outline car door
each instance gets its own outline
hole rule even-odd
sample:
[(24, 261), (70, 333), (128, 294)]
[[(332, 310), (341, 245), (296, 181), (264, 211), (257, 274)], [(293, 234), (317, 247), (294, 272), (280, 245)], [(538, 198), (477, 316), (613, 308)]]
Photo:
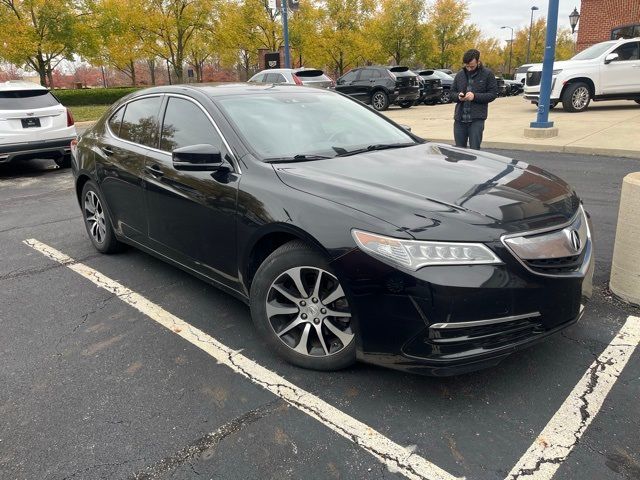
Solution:
[[(236, 234), (236, 199), (240, 175), (233, 166), (232, 153), (210, 115), (200, 103), (188, 97), (173, 95), (168, 95), (164, 110), (160, 135), (159, 148), (154, 150), (145, 167), (146, 191), (146, 202), (148, 214), (148, 230), (152, 248), (185, 265), (229, 286), (233, 286), (237, 283)], [(209, 144), (217, 147), (232, 167), (231, 171), (223, 172), (178, 170), (173, 166), (172, 153), (173, 149), (200, 144)]]
[(355, 96), (356, 86), (356, 81), (358, 77), (360, 70), (352, 70), (347, 73), (338, 79), (336, 85), (336, 90), (340, 92), (351, 96)]
[(634, 41), (621, 45), (611, 52), (617, 54), (618, 58), (601, 66), (601, 81), (603, 93), (609, 95), (615, 94), (636, 93), (640, 92), (640, 42)]
[(158, 116), (162, 102), (162, 95), (155, 95), (134, 100), (124, 105), (109, 118), (106, 131), (96, 151), (97, 178), (100, 182), (100, 187), (110, 212), (112, 222), (116, 229), (124, 235), (139, 243), (146, 244), (147, 224), (143, 187), (144, 164), (150, 151), (148, 147), (156, 144), (158, 131)]
[(360, 71), (360, 75), (355, 83), (354, 93), (354, 97), (363, 102), (368, 103), (370, 100), (370, 95), (373, 88), (376, 83), (376, 79), (379, 79), (381, 77), (377, 71), (372, 69), (365, 68)]

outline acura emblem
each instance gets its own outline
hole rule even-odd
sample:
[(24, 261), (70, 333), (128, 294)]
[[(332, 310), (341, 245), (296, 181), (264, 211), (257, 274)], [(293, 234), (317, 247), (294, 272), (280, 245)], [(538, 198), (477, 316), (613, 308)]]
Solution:
[(571, 230), (570, 233), (570, 238), (572, 246), (575, 251), (575, 252), (579, 252), (581, 247), (581, 242), (580, 237), (577, 231), (575, 230)]

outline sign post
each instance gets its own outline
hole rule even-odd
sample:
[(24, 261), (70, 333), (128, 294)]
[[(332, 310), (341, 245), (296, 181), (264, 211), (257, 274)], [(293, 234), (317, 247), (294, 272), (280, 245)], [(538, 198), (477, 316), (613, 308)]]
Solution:
[(550, 0), (549, 3), (546, 30), (545, 48), (540, 93), (538, 101), (538, 109), (536, 121), (530, 124), (531, 128), (549, 128), (553, 127), (553, 122), (549, 122), (548, 118), (552, 83), (552, 76), (555, 57), (555, 50), (558, 16), (559, 0)]

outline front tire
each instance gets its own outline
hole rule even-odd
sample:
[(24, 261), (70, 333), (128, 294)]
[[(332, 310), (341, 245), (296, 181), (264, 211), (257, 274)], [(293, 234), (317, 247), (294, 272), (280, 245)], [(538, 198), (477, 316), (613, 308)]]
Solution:
[(122, 244), (116, 239), (109, 216), (106, 209), (106, 204), (96, 184), (92, 181), (88, 181), (83, 188), (81, 196), (81, 206), (86, 229), (92, 244), (99, 252), (107, 254), (116, 252), (121, 249)]
[(384, 111), (388, 109), (389, 105), (389, 100), (388, 96), (384, 91), (378, 90), (372, 94), (371, 99), (371, 104), (373, 108), (377, 111)]
[(355, 336), (353, 331), (350, 307), (341, 285), (325, 258), (319, 253), (300, 241), (292, 241), (275, 250), (261, 265), (255, 275), (251, 288), (251, 312), (253, 321), (257, 329), (273, 350), (290, 363), (300, 367), (317, 370), (330, 371), (348, 367), (355, 362)]
[(577, 82), (569, 85), (564, 92), (562, 96), (563, 109), (568, 112), (574, 113), (581, 112), (586, 110), (591, 100), (591, 93), (587, 84), (582, 82)]
[(403, 101), (405, 102), (400, 102), (399, 105), (402, 108), (409, 108), (414, 105), (414, 102), (410, 101)]

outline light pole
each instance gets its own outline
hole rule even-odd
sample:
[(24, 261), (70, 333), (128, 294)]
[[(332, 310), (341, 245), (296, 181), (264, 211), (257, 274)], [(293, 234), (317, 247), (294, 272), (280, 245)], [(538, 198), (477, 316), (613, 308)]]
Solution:
[(534, 11), (538, 10), (540, 9), (536, 6), (532, 6), (531, 9), (531, 17), (529, 35), (526, 62), (528, 64), (530, 60), (530, 53), (531, 41), (532, 31), (533, 17)]
[(506, 26), (502, 26), (501, 29), (507, 29), (507, 28), (511, 30), (510, 49), (509, 59), (508, 64), (508, 72), (510, 76), (511, 74), (511, 65), (513, 46), (513, 36), (514, 30), (512, 27)]
[[(574, 11), (569, 15), (570, 24), (572, 31), (572, 36), (576, 35), (575, 34), (576, 27), (580, 18), (580, 15), (576, 7), (574, 7)], [(577, 47), (577, 39), (574, 38), (574, 53)]]

